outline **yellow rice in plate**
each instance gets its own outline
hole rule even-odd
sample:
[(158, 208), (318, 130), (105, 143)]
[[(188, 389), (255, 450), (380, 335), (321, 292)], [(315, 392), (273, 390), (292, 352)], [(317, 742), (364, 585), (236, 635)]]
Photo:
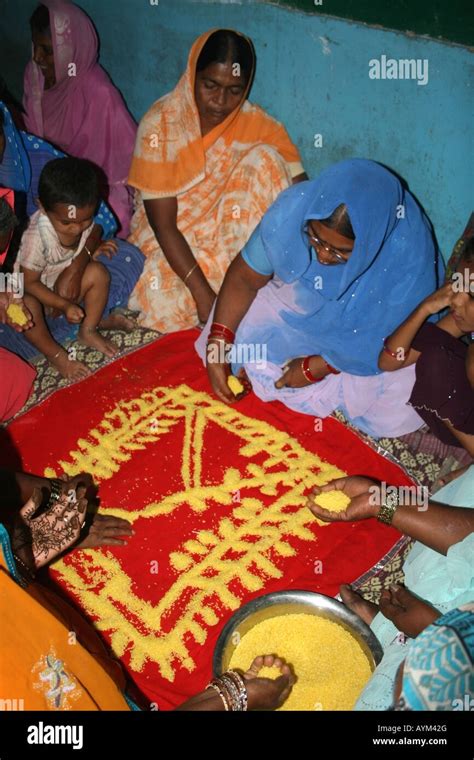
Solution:
[[(363, 688), (371, 676), (371, 668), (367, 657), (358, 642), (346, 629), (334, 622), (312, 614), (299, 613), (272, 617), (255, 625), (243, 636), (232, 655), (229, 667), (247, 671), (256, 656), (264, 654), (278, 655), (291, 667), (297, 679), (287, 700), (279, 709), (284, 711), (301, 710), (351, 710)], [(258, 674), (262, 677), (277, 678), (280, 672), (275, 668), (263, 667)]]

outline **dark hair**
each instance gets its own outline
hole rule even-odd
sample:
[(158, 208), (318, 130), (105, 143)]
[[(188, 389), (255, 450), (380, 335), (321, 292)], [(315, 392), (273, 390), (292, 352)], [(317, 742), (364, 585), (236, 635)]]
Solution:
[(460, 260), (465, 263), (470, 264), (474, 263), (474, 235), (465, 240), (462, 249), (461, 248)]
[(239, 64), (244, 79), (248, 82), (253, 72), (255, 59), (255, 52), (251, 41), (231, 30), (222, 29), (213, 33), (206, 42), (198, 58), (196, 66), (196, 71), (201, 71), (215, 63), (226, 63), (230, 61)]
[(45, 33), (50, 34), (50, 19), (49, 10), (44, 4), (40, 4), (35, 10), (31, 16), (29, 21), (32, 32), (36, 32), (40, 34)]
[(355, 240), (355, 236), (347, 208), (346, 204), (339, 204), (328, 218), (319, 220), (320, 223), (325, 226), (336, 231), (341, 235), (351, 240)]
[(55, 204), (60, 203), (74, 205), (79, 208), (91, 205), (97, 206), (99, 199), (99, 183), (97, 169), (92, 163), (84, 159), (65, 157), (49, 161), (44, 167), (40, 176), (38, 188), (38, 197), (45, 210), (51, 210)]
[(0, 234), (4, 234), (9, 232), (15, 228), (19, 223), (17, 218), (13, 210), (6, 200), (3, 196), (0, 200)]

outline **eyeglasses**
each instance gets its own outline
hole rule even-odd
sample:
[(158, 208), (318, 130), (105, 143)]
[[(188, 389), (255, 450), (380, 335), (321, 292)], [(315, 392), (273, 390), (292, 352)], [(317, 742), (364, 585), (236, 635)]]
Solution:
[(304, 226), (304, 232), (307, 237), (316, 244), (317, 247), (322, 249), (326, 253), (334, 257), (338, 263), (342, 264), (346, 264), (348, 260), (344, 256), (341, 251), (329, 245), (314, 234), (314, 232), (310, 231), (309, 225)]

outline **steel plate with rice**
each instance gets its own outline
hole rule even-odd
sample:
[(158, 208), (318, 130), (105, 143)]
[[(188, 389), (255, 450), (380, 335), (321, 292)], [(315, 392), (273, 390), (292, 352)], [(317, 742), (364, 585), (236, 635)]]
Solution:
[[(351, 710), (383, 654), (380, 643), (366, 624), (344, 605), (331, 597), (306, 591), (293, 590), (272, 593), (258, 597), (238, 610), (230, 619), (219, 636), (214, 653), (213, 670), (217, 677), (230, 668), (247, 671), (256, 655), (273, 654), (284, 659), (293, 670), (296, 680), (290, 695), (279, 710)], [(277, 669), (263, 668), (258, 675), (262, 677), (278, 677)]]

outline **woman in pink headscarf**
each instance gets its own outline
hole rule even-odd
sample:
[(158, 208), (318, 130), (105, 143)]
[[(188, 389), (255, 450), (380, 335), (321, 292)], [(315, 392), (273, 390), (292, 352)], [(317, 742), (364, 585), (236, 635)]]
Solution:
[(25, 123), (28, 131), (44, 138), (72, 156), (89, 159), (99, 166), (105, 173), (109, 188), (107, 200), (121, 223), (120, 237), (128, 237), (132, 207), (132, 193), (126, 183), (134, 147), (137, 126), (128, 111), (122, 97), (98, 62), (98, 39), (94, 26), (85, 12), (67, 0), (45, 0), (35, 11), (30, 20), (32, 32), (33, 58), (26, 67), (24, 82)]

